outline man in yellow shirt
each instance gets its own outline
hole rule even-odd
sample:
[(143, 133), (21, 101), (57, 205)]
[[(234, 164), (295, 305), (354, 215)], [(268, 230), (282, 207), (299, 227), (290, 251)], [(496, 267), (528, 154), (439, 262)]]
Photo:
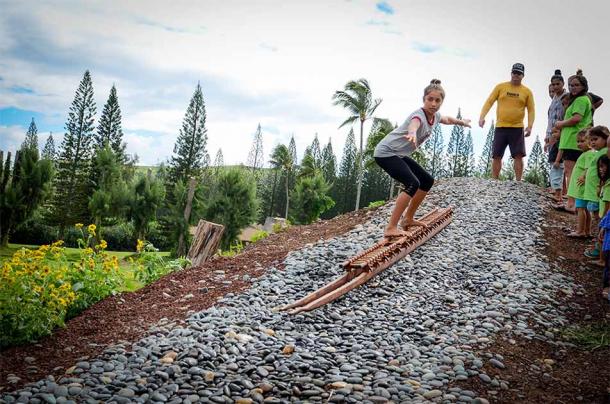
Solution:
[[(521, 84), (524, 74), (524, 65), (520, 63), (515, 63), (512, 68), (510, 81), (497, 84), (484, 104), (480, 115), (479, 126), (483, 129), (485, 122), (485, 117), (496, 100), (497, 102), (497, 119), (492, 148), (492, 178), (497, 179), (501, 170), (504, 153), (507, 145), (514, 160), (515, 179), (521, 181), (523, 170), (523, 158), (526, 154), (524, 137), (530, 136), (535, 116), (533, 95), (530, 89)], [(523, 121), (526, 107), (528, 112), (528, 124), (524, 131)]]

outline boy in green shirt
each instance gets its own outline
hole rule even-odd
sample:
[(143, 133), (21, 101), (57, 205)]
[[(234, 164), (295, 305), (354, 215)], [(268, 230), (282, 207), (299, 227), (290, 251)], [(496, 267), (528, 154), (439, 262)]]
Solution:
[[(588, 165), (585, 175), (583, 199), (587, 201), (587, 216), (588, 222), (585, 223), (585, 234), (591, 234), (592, 223), (592, 219), (598, 217), (600, 195), (599, 194), (600, 180), (597, 167), (599, 158), (607, 154), (608, 149), (606, 145), (608, 137), (608, 133), (601, 126), (597, 126), (590, 129), (588, 133), (590, 148), (594, 151)], [(598, 258), (600, 254), (599, 244), (596, 242), (594, 248), (589, 250), (585, 251), (584, 255), (590, 258)]]
[(589, 150), (588, 129), (582, 129), (577, 136), (577, 144), (579, 148), (583, 153), (578, 157), (573, 170), (568, 187), (567, 195), (575, 200), (575, 206), (577, 213), (577, 225), (576, 230), (568, 234), (568, 237), (579, 238), (585, 238), (590, 236), (585, 227), (588, 220), (587, 202), (584, 198), (585, 182), (587, 169), (593, 156), (594, 151)]

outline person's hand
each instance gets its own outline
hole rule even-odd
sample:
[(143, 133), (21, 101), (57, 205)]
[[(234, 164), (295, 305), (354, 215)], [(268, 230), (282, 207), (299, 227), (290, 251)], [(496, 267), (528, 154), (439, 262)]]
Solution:
[(485, 123), (485, 119), (480, 119), (479, 121), (479, 125), (482, 129), (484, 127)]
[(554, 163), (553, 161), (553, 166), (555, 169), (559, 169), (560, 167), (560, 161), (555, 161)]
[(524, 136), (527, 137), (529, 137), (531, 133), (532, 128), (531, 127), (527, 127), (524, 132)]
[(471, 127), (470, 122), (472, 121), (469, 119), (462, 119), (462, 126), (465, 127)]
[(585, 181), (585, 176), (583, 175), (584, 176), (580, 176), (577, 181), (577, 184), (580, 186), (584, 185)]
[(564, 125), (564, 121), (560, 120), (557, 120), (553, 128), (554, 132), (555, 130), (560, 131), (563, 127)]
[(416, 141), (417, 139), (415, 134), (408, 134), (406, 135), (405, 136), (406, 140), (410, 142), (415, 146), (417, 146)]

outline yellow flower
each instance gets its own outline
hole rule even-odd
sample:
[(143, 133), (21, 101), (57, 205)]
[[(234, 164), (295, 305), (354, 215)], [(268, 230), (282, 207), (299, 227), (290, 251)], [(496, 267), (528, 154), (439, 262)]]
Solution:
[(144, 248), (145, 244), (143, 240), (138, 239), (137, 242), (137, 252), (142, 252)]
[(79, 223), (75, 224), (75, 226), (77, 229), (81, 229), (83, 226), (83, 224), (82, 223)]
[(99, 248), (102, 249), (102, 250), (107, 248), (107, 242), (105, 240), (101, 240), (100, 245), (99, 243)]
[(95, 236), (96, 225), (94, 224), (90, 224), (87, 229), (87, 230), (90, 235)]

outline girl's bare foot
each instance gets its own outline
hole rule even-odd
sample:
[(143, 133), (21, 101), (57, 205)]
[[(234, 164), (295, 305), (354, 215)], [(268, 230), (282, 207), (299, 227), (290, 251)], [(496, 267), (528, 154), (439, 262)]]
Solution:
[(385, 231), (384, 232), (384, 237), (401, 237), (406, 235), (406, 232), (403, 231), (398, 229), (397, 227), (386, 227)]
[(413, 219), (409, 219), (403, 218), (400, 223), (400, 226), (405, 230), (409, 227), (414, 227), (418, 226), (426, 228), (427, 226), (424, 222), (417, 220)]

